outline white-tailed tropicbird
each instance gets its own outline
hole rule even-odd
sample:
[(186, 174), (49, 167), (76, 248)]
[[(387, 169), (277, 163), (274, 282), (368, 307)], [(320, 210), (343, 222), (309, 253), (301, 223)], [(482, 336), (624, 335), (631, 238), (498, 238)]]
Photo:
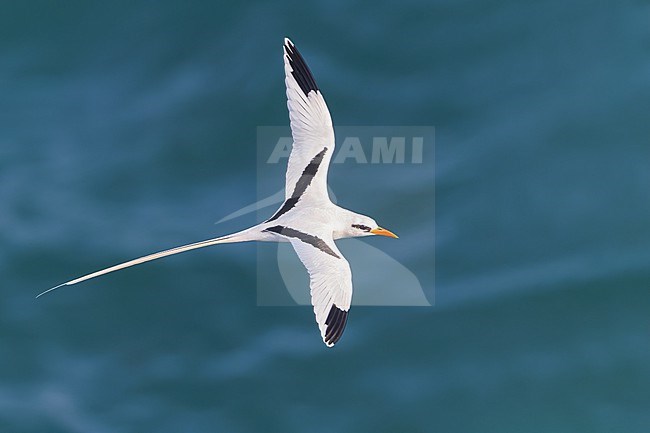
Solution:
[(37, 297), (63, 286), (73, 285), (112, 272), (153, 260), (191, 250), (224, 243), (255, 241), (290, 242), (309, 273), (311, 298), (315, 315), (323, 340), (331, 348), (340, 338), (345, 328), (352, 297), (352, 280), (350, 266), (333, 241), (343, 238), (379, 235), (397, 238), (395, 234), (381, 227), (371, 218), (340, 207), (331, 202), (327, 189), (327, 173), (335, 145), (334, 133), (330, 114), (324, 99), (310, 71), (303, 58), (290, 40), (285, 38), (283, 50), (286, 91), (291, 130), (294, 142), (288, 163), (285, 186), (285, 200), (278, 210), (266, 221), (240, 232), (162, 251), (91, 273), (59, 285), (41, 293)]

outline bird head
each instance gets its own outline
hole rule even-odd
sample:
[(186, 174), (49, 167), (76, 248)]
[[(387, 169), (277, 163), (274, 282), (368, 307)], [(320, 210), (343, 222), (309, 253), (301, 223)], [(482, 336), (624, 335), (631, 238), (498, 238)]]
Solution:
[(372, 218), (361, 215), (355, 215), (350, 224), (348, 231), (352, 237), (358, 237), (374, 235), (386, 236), (393, 238), (398, 238), (398, 236), (386, 229), (379, 226)]

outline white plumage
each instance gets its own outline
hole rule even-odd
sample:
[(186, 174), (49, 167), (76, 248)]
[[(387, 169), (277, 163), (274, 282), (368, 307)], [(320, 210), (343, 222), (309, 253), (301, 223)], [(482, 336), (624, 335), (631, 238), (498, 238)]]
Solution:
[(309, 273), (311, 299), (323, 342), (331, 348), (340, 338), (345, 328), (352, 297), (352, 276), (349, 264), (338, 249), (334, 241), (341, 238), (374, 235), (397, 237), (389, 231), (378, 226), (372, 218), (349, 211), (332, 203), (327, 192), (327, 173), (336, 143), (330, 114), (324, 99), (305, 61), (289, 39), (285, 39), (283, 51), (286, 90), (291, 129), (294, 142), (286, 173), (285, 200), (278, 210), (267, 220), (248, 229), (229, 235), (178, 247), (152, 254), (85, 275), (54, 287), (38, 295), (42, 295), (63, 286), (73, 285), (102, 275), (153, 260), (191, 250), (224, 243), (258, 241), (290, 242)]

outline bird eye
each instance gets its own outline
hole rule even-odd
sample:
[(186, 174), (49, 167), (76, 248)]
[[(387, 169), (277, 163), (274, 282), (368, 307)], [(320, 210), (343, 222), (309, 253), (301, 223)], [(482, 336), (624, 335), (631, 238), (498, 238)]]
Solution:
[(371, 228), (367, 226), (360, 224), (352, 224), (352, 227), (368, 232), (372, 229)]

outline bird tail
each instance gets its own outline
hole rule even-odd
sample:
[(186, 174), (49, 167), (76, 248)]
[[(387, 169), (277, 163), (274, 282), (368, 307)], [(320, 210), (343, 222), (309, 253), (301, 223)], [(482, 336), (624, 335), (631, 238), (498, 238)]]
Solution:
[(36, 298), (64, 286), (68, 286), (73, 285), (110, 273), (147, 262), (188, 251), (224, 243), (230, 243), (243, 242), (257, 240), (255, 233), (260, 232), (253, 227), (242, 231), (228, 235), (180, 246), (141, 257), (119, 264), (88, 274), (58, 285), (40, 293)]

